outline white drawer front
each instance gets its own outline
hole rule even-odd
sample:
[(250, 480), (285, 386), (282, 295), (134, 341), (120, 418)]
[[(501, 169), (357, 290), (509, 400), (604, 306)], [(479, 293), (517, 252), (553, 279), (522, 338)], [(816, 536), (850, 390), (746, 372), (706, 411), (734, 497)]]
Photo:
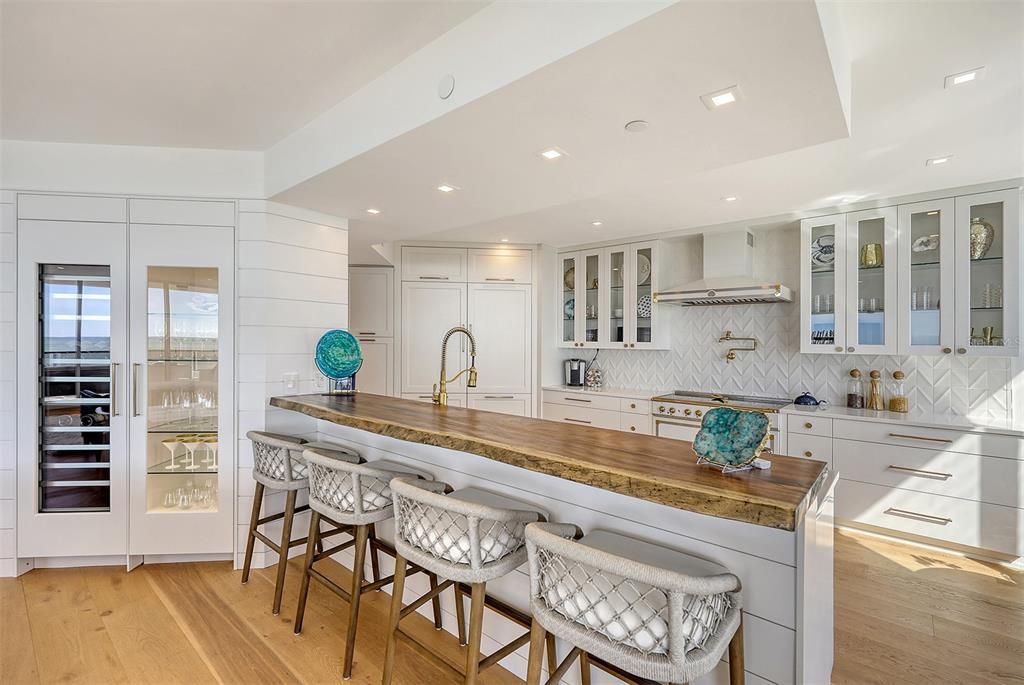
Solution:
[(833, 464), (833, 442), (832, 438), (820, 436), (794, 433), (789, 436), (787, 454), (798, 457), (818, 460)]
[(643, 415), (627, 413), (620, 413), (620, 430), (637, 434), (652, 435), (651, 418), (649, 415)]
[(642, 414), (650, 416), (651, 411), (650, 402), (646, 400), (621, 398), (619, 410), (627, 413)]
[(836, 466), (842, 478), (891, 487), (895, 487), (1014, 507), (1024, 507), (1024, 495), (1019, 484), (1024, 483), (1024, 461), (980, 456), (930, 449), (926, 449), (835, 439), (834, 444)]
[(826, 436), (830, 437), (833, 433), (833, 420), (830, 418), (819, 416), (809, 412), (805, 415), (799, 414), (789, 414), (787, 424), (789, 434), (798, 433), (812, 435)]
[(838, 419), (835, 422), (835, 437), (863, 441), (914, 447), (938, 449), (963, 453), (1024, 459), (1024, 440), (1010, 436), (985, 433), (973, 433), (954, 430), (917, 427), (909, 425), (842, 420)]
[(476, 249), (468, 249), (468, 281), (479, 283), (530, 283), (532, 279), (532, 265), (531, 252), (526, 250)]
[(845, 480), (841, 480), (836, 496), (837, 514), (839, 518), (943, 541), (1016, 555), (1024, 554), (1024, 509), (1013, 508)]
[(618, 412), (620, 407), (620, 398), (616, 397), (580, 392), (565, 392), (547, 390), (543, 392), (543, 404), (556, 404), (606, 410)]
[(531, 416), (532, 395), (528, 394), (486, 394), (480, 395), (468, 394), (468, 408), (527, 417)]
[(543, 404), (543, 418), (566, 423), (618, 430), (620, 429), (619, 412), (576, 406), (571, 406), (556, 404)]

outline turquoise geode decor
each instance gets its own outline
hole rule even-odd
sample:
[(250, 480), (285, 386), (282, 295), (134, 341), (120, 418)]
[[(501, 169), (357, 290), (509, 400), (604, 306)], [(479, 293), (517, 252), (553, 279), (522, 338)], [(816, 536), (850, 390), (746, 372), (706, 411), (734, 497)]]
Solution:
[(755, 460), (765, 447), (769, 438), (769, 422), (765, 413), (720, 407), (709, 410), (704, 417), (699, 431), (693, 442), (693, 448), (700, 459), (720, 466), (725, 470), (733, 470), (745, 467)]
[(355, 375), (362, 365), (361, 349), (357, 340), (352, 334), (345, 330), (335, 329), (323, 334), (316, 345), (315, 356), (315, 362), (317, 367), (322, 374), (332, 381), (332, 394), (351, 394), (355, 392)]

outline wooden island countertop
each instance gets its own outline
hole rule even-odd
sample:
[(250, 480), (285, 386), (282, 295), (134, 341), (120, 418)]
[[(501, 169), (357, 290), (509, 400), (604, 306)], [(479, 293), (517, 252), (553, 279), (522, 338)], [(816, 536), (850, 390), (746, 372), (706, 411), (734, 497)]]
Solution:
[(695, 464), (697, 458), (689, 442), (448, 406), (363, 393), (348, 397), (311, 395), (272, 397), (270, 404), (340, 425), (402, 440), (470, 453), (518, 467), (688, 511), (790, 531), (797, 529), (811, 494), (827, 477), (828, 466), (822, 462), (771, 454), (772, 468), (724, 474), (713, 466)]

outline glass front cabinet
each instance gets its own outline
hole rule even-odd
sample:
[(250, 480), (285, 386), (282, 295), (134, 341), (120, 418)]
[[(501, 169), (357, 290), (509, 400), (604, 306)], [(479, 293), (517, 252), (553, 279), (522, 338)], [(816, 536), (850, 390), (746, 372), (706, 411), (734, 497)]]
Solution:
[(558, 301), (561, 324), (559, 346), (570, 348), (635, 349), (665, 349), (667, 332), (658, 325), (658, 312), (651, 302), (657, 280), (659, 247), (657, 242), (645, 242), (559, 254), (557, 281), (561, 295)]
[[(231, 367), (233, 330), (234, 226), (173, 225), (173, 215), (163, 224), (128, 223), (129, 206), (151, 201), (101, 198), (84, 206), (74, 198), (57, 196), (26, 204), (36, 215), (62, 217), (77, 211), (109, 214), (111, 221), (19, 218), (18, 328), (19, 408), (18, 417), (19, 557), (128, 556), (140, 562), (143, 555), (220, 554), (232, 552), (233, 446)], [(165, 210), (169, 201), (152, 201)]]
[(1015, 356), (1019, 353), (1019, 270), (1021, 261), (1019, 188), (802, 220), (801, 227), (801, 353), (908, 354), (935, 354)]

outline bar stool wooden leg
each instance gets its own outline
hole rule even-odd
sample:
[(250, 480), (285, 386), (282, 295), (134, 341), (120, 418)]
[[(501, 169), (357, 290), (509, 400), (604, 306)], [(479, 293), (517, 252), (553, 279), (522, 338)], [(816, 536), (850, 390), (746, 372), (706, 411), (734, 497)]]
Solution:
[[(556, 652), (555, 637), (551, 632), (546, 635), (546, 649), (548, 670), (549, 674), (554, 672), (558, 665)], [(587, 685), (587, 683), (582, 684)]]
[(241, 583), (245, 584), (248, 582), (252, 557), (256, 540), (255, 535), (263, 498), (265, 487), (263, 483), (257, 482), (254, 495), (249, 529), (244, 560), (242, 578)]
[[(436, 595), (431, 599), (434, 618), (434, 625), (436, 630), (442, 630), (442, 621), (440, 599), (438, 595)], [(438, 580), (437, 575), (433, 573), (429, 573), (429, 578), (430, 588), (432, 591), (436, 589), (438, 585)]]
[(467, 641), (466, 634), (464, 596), (459, 583), (454, 583), (453, 588), (455, 593), (456, 603), (456, 616), (458, 627), (458, 638), (460, 646), (466, 646)]
[(591, 676), (589, 656), (587, 652), (583, 651), (580, 654), (581, 685), (591, 685)]
[(394, 579), (392, 585), (392, 594), (386, 638), (386, 646), (382, 678), (382, 685), (391, 685), (393, 675), (398, 625), (401, 613), (407, 562), (400, 554), (395, 556), (395, 566)]
[(314, 556), (320, 548), (320, 513), (316, 511), (311, 511), (310, 525), (303, 567), (303, 574), (299, 593), (294, 626), (295, 635), (301, 633), (310, 582), (310, 570), (313, 565)]
[(547, 632), (540, 624), (537, 620), (533, 620), (531, 628), (527, 680), (526, 678), (527, 685), (540, 685), (541, 666), (546, 640)]
[(358, 621), (358, 616), (362, 591), (365, 558), (369, 529), (367, 525), (356, 526), (355, 533), (354, 560), (352, 570), (352, 582), (351, 586), (349, 616), (343, 670), (343, 679), (349, 679), (351, 675)]
[(376, 582), (380, 579), (379, 556), (379, 549), (377, 545), (377, 538), (375, 528), (375, 524), (370, 524), (368, 537), (370, 546), (370, 554), (372, 581)]
[(472, 583), (467, 657), (465, 677), (464, 681), (465, 685), (475, 685), (477, 679), (480, 657), (480, 650), (482, 635), (482, 627), (485, 604), (485, 593), (486, 583)]
[(740, 622), (734, 635), (730, 642), (728, 650), (729, 658), (730, 685), (744, 685), (745, 681), (744, 649), (743, 646), (743, 628), (742, 611), (740, 614)]
[(289, 490), (287, 494), (284, 515), (275, 588), (275, 592), (272, 613), (278, 616), (280, 609), (284, 587), (284, 582), (288, 560), (288, 553), (290, 548), (291, 534), (297, 495), (297, 490)]

